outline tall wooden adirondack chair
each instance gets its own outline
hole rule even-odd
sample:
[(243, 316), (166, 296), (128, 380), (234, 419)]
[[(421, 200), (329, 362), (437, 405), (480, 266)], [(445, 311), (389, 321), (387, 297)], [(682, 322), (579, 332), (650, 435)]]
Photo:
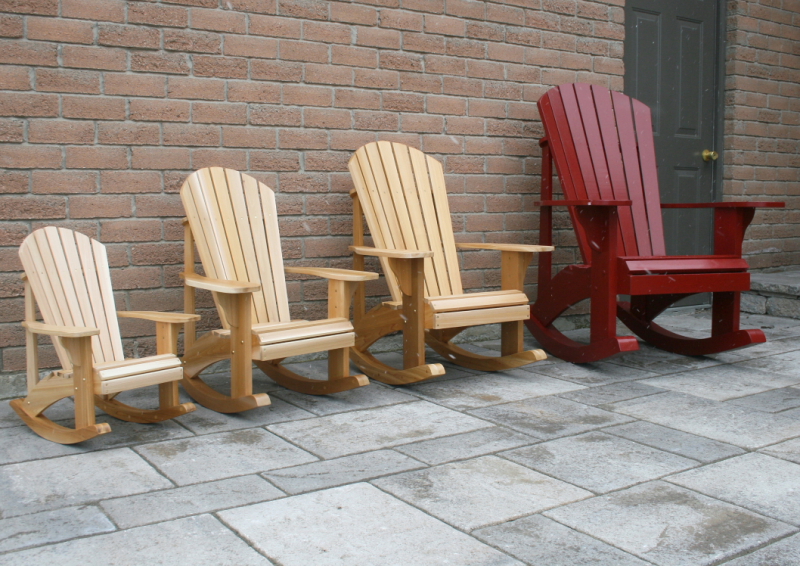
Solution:
[[(195, 312), (195, 287), (213, 292), (223, 329), (211, 331), (195, 341), (194, 323), (187, 324), (184, 387), (193, 398), (206, 407), (225, 413), (237, 412), (269, 404), (269, 397), (264, 393), (252, 394), (252, 363), (256, 365), (276, 382), (288, 388), (307, 394), (330, 394), (369, 384), (365, 375), (350, 375), (348, 350), (354, 343), (353, 327), (349, 320), (350, 301), (355, 283), (378, 278), (377, 274), (330, 268), (284, 267), (280, 242), (275, 197), (272, 190), (252, 177), (234, 170), (212, 167), (197, 171), (188, 177), (180, 192), (187, 215), (185, 245), (185, 306), (188, 312)], [(312, 321), (290, 320), (285, 273), (307, 274), (329, 279), (328, 319)], [(283, 358), (328, 350), (328, 380), (307, 379), (281, 365)], [(199, 374), (212, 363), (229, 358), (231, 362), (231, 395), (215, 391), (200, 378)], [(206, 275), (194, 274), (195, 243)]]
[[(393, 299), (366, 313), (363, 287), (357, 291), (354, 318), (357, 338), (351, 356), (356, 365), (370, 377), (391, 384), (413, 383), (445, 373), (441, 364), (425, 364), (425, 342), (448, 360), (468, 368), (491, 371), (521, 366), (547, 357), (541, 350), (523, 351), (522, 321), (529, 317), (528, 299), (522, 290), (525, 273), (534, 253), (552, 251), (553, 247), (509, 244), (455, 244), (442, 166), (438, 161), (418, 150), (399, 143), (379, 142), (368, 144), (357, 150), (348, 163), (354, 186), (354, 263), (355, 269), (363, 269), (365, 256), (379, 256)], [(457, 255), (458, 248), (501, 251), (502, 290), (464, 295)], [(501, 357), (490, 357), (472, 353), (453, 344), (451, 340), (468, 326), (502, 323)], [(404, 369), (395, 369), (377, 360), (368, 350), (380, 337), (402, 329), (404, 340)], [(376, 247), (364, 246), (364, 216)]]
[[(95, 421), (95, 405), (116, 418), (139, 423), (152, 423), (182, 415), (196, 409), (192, 403), (179, 403), (177, 382), (183, 375), (180, 359), (176, 356), (178, 334), (183, 324), (200, 317), (175, 313), (116, 311), (105, 246), (87, 236), (64, 228), (47, 227), (33, 232), (23, 241), (19, 253), (25, 272), (25, 318), (28, 396), (9, 402), (14, 410), (31, 429), (42, 437), (63, 444), (76, 443), (111, 431), (110, 425)], [(124, 359), (117, 316), (150, 320), (157, 323), (157, 355), (138, 359)], [(151, 410), (139, 409), (120, 402), (114, 397), (120, 392), (155, 384), (159, 385), (160, 408)], [(49, 335), (52, 339), (63, 369), (39, 379), (37, 335)], [(42, 413), (55, 402), (74, 395), (75, 428), (69, 428), (56, 424)], [(36, 321), (37, 304), (44, 322)]]
[[(599, 86), (569, 84), (551, 89), (537, 102), (546, 135), (539, 144), (543, 147), (542, 198), (540, 220), (540, 243), (549, 244), (552, 240), (552, 206), (565, 206), (569, 209), (584, 263), (570, 266), (553, 276), (550, 256), (540, 256), (538, 297), (526, 326), (549, 352), (570, 362), (590, 362), (639, 348), (635, 337), (616, 335), (616, 317), (642, 339), (667, 351), (689, 355), (710, 354), (766, 341), (761, 329), (740, 330), (740, 293), (750, 288), (748, 264), (742, 257), (742, 240), (756, 208), (784, 206), (781, 202), (733, 202), (669, 204), (660, 203), (650, 108), (639, 101)], [(661, 208), (714, 208), (714, 254), (709, 256), (666, 256)], [(713, 292), (711, 337), (697, 339), (678, 335), (656, 324), (653, 319), (677, 301), (691, 294)], [(586, 344), (570, 340), (552, 324), (569, 307), (585, 299), (591, 299), (590, 343)], [(552, 166), (554, 161), (565, 199), (552, 201)], [(618, 301), (618, 295), (630, 295), (630, 301)]]

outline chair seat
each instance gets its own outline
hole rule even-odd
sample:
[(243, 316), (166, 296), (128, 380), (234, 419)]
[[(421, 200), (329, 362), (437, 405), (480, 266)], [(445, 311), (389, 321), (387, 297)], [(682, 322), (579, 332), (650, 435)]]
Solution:
[(117, 393), (140, 387), (164, 383), (181, 379), (183, 374), (182, 365), (180, 359), (171, 353), (141, 358), (99, 363), (94, 366), (95, 384), (95, 393), (104, 395)]
[(748, 270), (748, 264), (743, 258), (731, 256), (670, 256), (666, 257), (619, 257), (620, 273), (632, 275), (666, 273), (701, 273), (724, 272), (744, 272)]
[(285, 323), (278, 323), (257, 325), (253, 327), (253, 333), (258, 335), (260, 346), (258, 358), (263, 361), (346, 347), (352, 347), (355, 342), (355, 336), (352, 325), (349, 320), (342, 318), (332, 318), (327, 320), (309, 321), (293, 321)]
[(431, 329), (439, 329), (524, 320), (529, 319), (529, 298), (519, 290), (501, 290), (486, 292), (454, 295), (426, 298), (425, 327)]

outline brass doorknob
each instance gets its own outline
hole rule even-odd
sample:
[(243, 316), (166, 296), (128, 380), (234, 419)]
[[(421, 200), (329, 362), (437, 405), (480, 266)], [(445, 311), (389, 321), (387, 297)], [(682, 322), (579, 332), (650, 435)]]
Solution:
[(709, 150), (705, 149), (707, 150), (703, 150), (702, 155), (703, 160), (707, 162), (708, 161), (713, 161), (717, 160), (719, 156), (718, 152)]

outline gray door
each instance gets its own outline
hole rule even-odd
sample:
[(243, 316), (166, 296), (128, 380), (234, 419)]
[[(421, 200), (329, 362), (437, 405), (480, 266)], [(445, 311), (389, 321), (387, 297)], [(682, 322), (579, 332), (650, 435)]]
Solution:
[[(721, 152), (720, 77), (720, 19), (721, 0), (626, 0), (625, 76), (625, 93), (649, 105), (652, 110), (661, 195), (663, 202), (712, 202), (720, 196), (718, 175), (722, 173), (721, 160), (703, 160), (704, 150)], [(667, 252), (672, 255), (709, 254), (713, 252), (713, 212), (709, 210), (665, 210), (664, 218)]]

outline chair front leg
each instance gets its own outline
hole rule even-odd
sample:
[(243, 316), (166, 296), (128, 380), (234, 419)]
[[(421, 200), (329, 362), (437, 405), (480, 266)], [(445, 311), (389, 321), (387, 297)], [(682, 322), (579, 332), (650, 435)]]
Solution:
[[(331, 279), (328, 284), (328, 318), (345, 318), (349, 319), (350, 305), (352, 295), (358, 283)], [(346, 377), (350, 375), (349, 348), (346, 347), (328, 351), (328, 371), (329, 379), (333, 379)]]
[[(501, 289), (506, 290), (515, 290), (524, 291), (524, 281), (528, 267), (533, 257), (533, 252), (522, 252), (502, 251), (501, 256)], [(515, 354), (523, 351), (523, 327), (524, 321), (501, 322), (501, 354), (505, 356)]]
[[(177, 355), (178, 350), (177, 345), (179, 332), (184, 323), (156, 322), (156, 341), (157, 354), (172, 354)], [(159, 409), (166, 409), (180, 405), (179, 394), (178, 381), (165, 382), (159, 385)]]
[(425, 364), (424, 304), (424, 258), (411, 258), (397, 259), (393, 258), (389, 260), (392, 270), (396, 274), (399, 286), (402, 292), (402, 305), (403, 321), (404, 369), (414, 368)]
[(75, 429), (82, 429), (95, 424), (94, 383), (91, 337), (81, 337), (77, 338), (61, 337), (62, 343), (69, 354), (72, 363), (74, 395), (75, 419)]
[(252, 349), (251, 294), (230, 294), (218, 293), (218, 299), (230, 327), (231, 381), (231, 397), (236, 398), (252, 395)]

